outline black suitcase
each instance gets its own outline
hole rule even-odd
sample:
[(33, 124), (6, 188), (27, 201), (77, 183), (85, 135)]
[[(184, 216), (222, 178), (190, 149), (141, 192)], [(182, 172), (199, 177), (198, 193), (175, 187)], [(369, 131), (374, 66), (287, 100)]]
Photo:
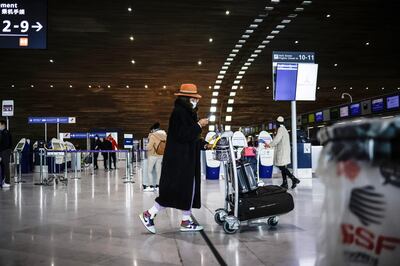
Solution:
[[(253, 171), (249, 163), (243, 163), (239, 161), (236, 167), (237, 171), (238, 183), (239, 192), (240, 194), (247, 193), (253, 191), (257, 189), (257, 181)], [(234, 182), (233, 180), (233, 184), (234, 186)]]
[(284, 214), (289, 212), (293, 210), (294, 206), (293, 197), (285, 189), (278, 186), (271, 185), (269, 186), (259, 187), (257, 190), (246, 193), (240, 195), (239, 200), (238, 213), (239, 211), (239, 220), (242, 221), (253, 219)]

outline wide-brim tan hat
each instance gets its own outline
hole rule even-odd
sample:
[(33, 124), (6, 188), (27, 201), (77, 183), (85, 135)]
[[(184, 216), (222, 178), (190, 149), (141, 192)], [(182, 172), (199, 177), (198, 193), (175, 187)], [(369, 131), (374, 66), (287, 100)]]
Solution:
[(185, 96), (194, 98), (198, 98), (199, 99), (203, 97), (199, 94), (198, 95), (197, 86), (194, 84), (182, 84), (180, 88), (179, 92), (175, 93), (176, 96)]

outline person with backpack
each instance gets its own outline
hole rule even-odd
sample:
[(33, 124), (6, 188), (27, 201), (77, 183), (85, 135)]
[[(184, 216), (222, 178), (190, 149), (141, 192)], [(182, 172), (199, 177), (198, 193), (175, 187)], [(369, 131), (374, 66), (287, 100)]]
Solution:
[(176, 99), (174, 108), (170, 117), (167, 140), (162, 165), (159, 190), (159, 196), (155, 199), (155, 203), (150, 209), (146, 210), (139, 215), (140, 220), (148, 231), (154, 234), (156, 233), (154, 222), (157, 213), (167, 208), (173, 208), (182, 210), (182, 218), (180, 226), (180, 231), (185, 232), (203, 231), (203, 227), (195, 222), (191, 217), (191, 212), (192, 208), (201, 208), (200, 150), (211, 147), (201, 137), (202, 129), (208, 125), (208, 118), (198, 119), (197, 114), (197, 104), (201, 96), (198, 94), (196, 85), (192, 84), (182, 84), (179, 92), (174, 94), (179, 97)]
[[(165, 131), (160, 129), (160, 122), (156, 122), (150, 129), (151, 130), (148, 137), (149, 141), (147, 145), (148, 171), (146, 180), (143, 180), (143, 192), (152, 192), (158, 189), (161, 172), (161, 168), (166, 142), (167, 135)], [(155, 170), (156, 175), (152, 174)]]

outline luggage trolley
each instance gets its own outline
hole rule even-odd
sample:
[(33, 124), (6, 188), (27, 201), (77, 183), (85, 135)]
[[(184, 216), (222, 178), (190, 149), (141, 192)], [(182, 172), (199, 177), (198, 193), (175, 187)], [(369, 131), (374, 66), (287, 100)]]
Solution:
[[(268, 226), (277, 226), (279, 219), (278, 215), (286, 213), (294, 209), (292, 196), (285, 189), (278, 186), (266, 186), (258, 187), (256, 179), (248, 164), (248, 170), (246, 170), (246, 164), (242, 164), (240, 160), (241, 143), (233, 142), (234, 133), (230, 132), (224, 132), (214, 140), (215, 155), (215, 159), (220, 161), (224, 164), (225, 174), (225, 206), (216, 210), (214, 217), (217, 224), (223, 226), (223, 230), (228, 234), (235, 234), (243, 223), (249, 225), (252, 220), (263, 219), (267, 219)], [(252, 175), (249, 179), (250, 173)]]

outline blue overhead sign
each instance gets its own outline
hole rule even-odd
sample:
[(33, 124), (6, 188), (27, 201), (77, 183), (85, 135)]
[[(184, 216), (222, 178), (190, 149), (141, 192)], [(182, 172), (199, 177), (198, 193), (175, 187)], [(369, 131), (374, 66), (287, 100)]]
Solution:
[(315, 53), (313, 52), (293, 52), (277, 51), (273, 51), (273, 56), (272, 61), (278, 63), (284, 62), (289, 63), (314, 63), (315, 59)]
[(38, 49), (47, 49), (47, 0), (2, 0), (0, 3), (0, 48)]
[(74, 117), (28, 117), (28, 123), (31, 124), (71, 124), (76, 123), (76, 118)]
[(94, 132), (90, 133), (80, 132), (72, 132), (74, 133), (70, 133), (70, 139), (86, 139), (87, 137), (92, 138), (93, 138), (97, 135), (100, 138), (105, 138), (106, 136), (106, 132)]

